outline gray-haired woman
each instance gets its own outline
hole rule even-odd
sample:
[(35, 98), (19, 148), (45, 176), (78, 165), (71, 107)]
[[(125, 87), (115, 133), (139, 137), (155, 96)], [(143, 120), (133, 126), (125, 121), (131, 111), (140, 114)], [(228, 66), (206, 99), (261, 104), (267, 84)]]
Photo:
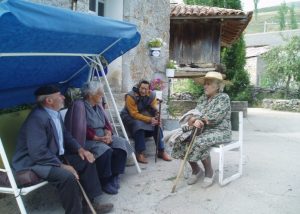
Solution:
[[(205, 170), (205, 177), (202, 186), (205, 188), (212, 185), (215, 175), (211, 165), (210, 152), (210, 147), (216, 144), (230, 142), (231, 140), (231, 124), (230, 120), (231, 112), (230, 100), (227, 94), (223, 93), (224, 83), (221, 73), (217, 72), (208, 72), (201, 82), (204, 86), (204, 90), (205, 94), (199, 99), (196, 109), (199, 113), (189, 118), (188, 122), (188, 126), (191, 130), (192, 127), (203, 128), (203, 132), (195, 138), (194, 144), (188, 158), (189, 163), (192, 169), (192, 174), (188, 181), (189, 186), (195, 183), (203, 173), (197, 162), (201, 160)], [(172, 154), (172, 157), (182, 160), (186, 152), (186, 142), (175, 141)]]
[(67, 128), (72, 134), (85, 148), (93, 153), (96, 159), (96, 164), (98, 173), (101, 183), (103, 191), (109, 194), (117, 194), (119, 186), (119, 174), (124, 174), (127, 155), (130, 151), (130, 146), (124, 138), (118, 137), (112, 134), (112, 128), (103, 108), (102, 103), (102, 98), (104, 93), (102, 84), (98, 81), (90, 81), (92, 82), (85, 83), (81, 89), (84, 99), (75, 101), (66, 114), (65, 123)]

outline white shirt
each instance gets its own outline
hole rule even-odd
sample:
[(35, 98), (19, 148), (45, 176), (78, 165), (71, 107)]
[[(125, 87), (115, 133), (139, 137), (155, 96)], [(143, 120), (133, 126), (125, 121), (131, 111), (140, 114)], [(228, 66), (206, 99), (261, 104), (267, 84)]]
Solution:
[(55, 125), (56, 131), (58, 136), (59, 144), (59, 155), (63, 155), (64, 154), (63, 139), (63, 135), (61, 123), (61, 117), (60, 113), (56, 111), (49, 108), (44, 107), (47, 112), (50, 116)]

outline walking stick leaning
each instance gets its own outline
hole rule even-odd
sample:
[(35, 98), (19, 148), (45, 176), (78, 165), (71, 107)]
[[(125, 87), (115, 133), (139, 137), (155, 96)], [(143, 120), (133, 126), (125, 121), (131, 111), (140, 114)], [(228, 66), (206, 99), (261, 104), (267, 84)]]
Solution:
[(156, 119), (160, 122), (159, 123), (157, 126), (157, 136), (155, 144), (156, 144), (156, 148), (155, 159), (155, 163), (157, 162), (158, 150), (158, 146), (160, 139), (160, 127), (161, 123), (160, 125), (161, 115), (161, 104), (162, 100), (158, 99), (157, 100), (159, 104), (158, 118)]
[(192, 147), (194, 143), (195, 138), (198, 131), (199, 130), (195, 127), (193, 130), (192, 138), (189, 145), (183, 160), (182, 159), (181, 164), (176, 178), (173, 185), (171, 193), (174, 193), (178, 182), (180, 177), (181, 177), (183, 170), (185, 164), (188, 156), (190, 153)]
[[(93, 214), (97, 214), (93, 206), (86, 193), (84, 189), (79, 181), (79, 180), (76, 179), (77, 182), (84, 197), (84, 198), (86, 201), (92, 213)], [(67, 165), (70, 165), (69, 161), (64, 157), (64, 159)]]

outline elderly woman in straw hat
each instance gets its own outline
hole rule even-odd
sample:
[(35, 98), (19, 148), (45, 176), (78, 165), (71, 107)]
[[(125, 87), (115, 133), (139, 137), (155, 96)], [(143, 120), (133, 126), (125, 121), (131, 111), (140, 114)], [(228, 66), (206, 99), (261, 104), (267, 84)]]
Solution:
[[(230, 100), (227, 94), (223, 93), (223, 89), (225, 84), (221, 73), (217, 72), (208, 72), (200, 81), (204, 86), (204, 95), (200, 98), (196, 107), (193, 111), (195, 113), (187, 119), (187, 125), (191, 130), (194, 126), (199, 129), (203, 129), (202, 133), (196, 136), (192, 149), (187, 159), (192, 169), (192, 174), (187, 183), (190, 185), (195, 184), (200, 177), (204, 174), (205, 176), (201, 187), (205, 188), (211, 186), (214, 180), (215, 174), (211, 164), (210, 152), (209, 151), (212, 146), (219, 143), (231, 142), (231, 124), (230, 120), (231, 112)], [(175, 159), (183, 159), (184, 156), (187, 149), (186, 141), (175, 140), (172, 155)], [(204, 173), (198, 164), (198, 163), (197, 163), (200, 159), (205, 169)]]

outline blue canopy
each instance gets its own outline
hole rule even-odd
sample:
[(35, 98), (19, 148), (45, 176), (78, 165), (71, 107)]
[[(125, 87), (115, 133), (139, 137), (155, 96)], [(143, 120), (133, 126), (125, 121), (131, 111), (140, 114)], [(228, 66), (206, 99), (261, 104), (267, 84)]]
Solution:
[(34, 98), (33, 93), (35, 89), (44, 84), (57, 84), (63, 90), (70, 86), (75, 87), (81, 87), (82, 84), (89, 79), (90, 70), (87, 57), (93, 58), (101, 56), (103, 62), (109, 63), (137, 45), (140, 40), (140, 35), (137, 31), (136, 26), (132, 24), (103, 17), (75, 12), (70, 10), (37, 4), (28, 1), (18, 0), (5, 0), (0, 3), (0, 108), (6, 108), (22, 104), (34, 102)]

